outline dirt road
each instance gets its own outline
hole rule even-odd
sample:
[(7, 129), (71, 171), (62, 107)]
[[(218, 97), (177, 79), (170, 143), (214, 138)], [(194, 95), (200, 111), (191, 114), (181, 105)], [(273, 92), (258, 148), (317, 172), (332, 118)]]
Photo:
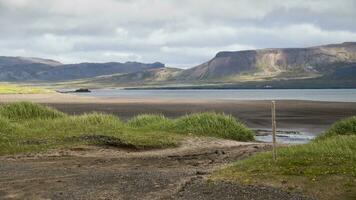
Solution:
[(268, 149), (270, 145), (259, 143), (243, 143), (232, 141), (207, 138), (190, 138), (177, 148), (162, 150), (153, 150), (140, 152), (128, 150), (87, 146), (73, 148), (69, 150), (58, 150), (43, 154), (23, 155), (0, 157), (0, 199), (256, 199), (309, 199), (298, 194), (292, 194), (278, 189), (265, 187), (245, 186), (222, 182), (210, 183), (206, 180), (211, 172), (233, 161), (241, 159), (254, 153)]

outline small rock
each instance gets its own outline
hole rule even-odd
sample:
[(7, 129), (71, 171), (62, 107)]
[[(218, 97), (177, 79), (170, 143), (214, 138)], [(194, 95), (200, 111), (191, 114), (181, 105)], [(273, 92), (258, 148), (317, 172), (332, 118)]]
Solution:
[(215, 152), (214, 153), (219, 155), (224, 154), (226, 153), (222, 150), (215, 150)]
[(196, 174), (199, 175), (204, 175), (208, 173), (204, 171), (203, 171), (197, 171)]

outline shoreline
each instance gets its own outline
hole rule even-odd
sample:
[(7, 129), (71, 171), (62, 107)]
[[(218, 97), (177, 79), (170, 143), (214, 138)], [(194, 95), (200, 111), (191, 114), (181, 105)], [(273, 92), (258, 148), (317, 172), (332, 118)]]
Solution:
[[(189, 99), (181, 100), (150, 98), (152, 99), (108, 98), (83, 96), (68, 94), (51, 93), (49, 94), (0, 94), (0, 104), (13, 102), (28, 101), (47, 105), (69, 114), (80, 114), (90, 112), (101, 112), (115, 115), (124, 120), (126, 120), (136, 115), (145, 113), (158, 114), (162, 114), (171, 118), (175, 118), (187, 114), (195, 112), (222, 112), (233, 116), (239, 119), (252, 129), (270, 129), (270, 100), (264, 100), (193, 100)], [(291, 100), (277, 100), (277, 127), (281, 130), (289, 130), (317, 134), (323, 131), (336, 121), (348, 117), (356, 115), (356, 102), (337, 102), (315, 101)]]

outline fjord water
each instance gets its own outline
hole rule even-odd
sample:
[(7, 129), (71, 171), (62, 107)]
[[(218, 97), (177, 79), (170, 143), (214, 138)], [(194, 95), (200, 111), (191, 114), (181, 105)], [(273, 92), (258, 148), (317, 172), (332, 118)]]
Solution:
[(173, 90), (160, 89), (154, 90), (134, 90), (112, 89), (95, 89), (90, 93), (81, 93), (78, 95), (93, 96), (97, 97), (114, 98), (143, 99), (154, 99), (199, 100), (301, 100), (320, 101), (343, 102), (356, 102), (356, 89), (214, 89), (204, 90), (200, 89), (182, 90), (177, 89)]

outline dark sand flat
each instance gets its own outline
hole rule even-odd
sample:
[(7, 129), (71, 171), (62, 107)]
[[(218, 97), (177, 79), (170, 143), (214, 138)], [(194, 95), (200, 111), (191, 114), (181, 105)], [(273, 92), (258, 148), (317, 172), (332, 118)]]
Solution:
[[(265, 129), (271, 128), (270, 121), (270, 101), (225, 101), (203, 100), (193, 100), (151, 99), (124, 99), (112, 98), (108, 99), (102, 98), (76, 96), (69, 94), (36, 94), (34, 95), (0, 95), (0, 102), (29, 101), (41, 103), (54, 107), (64, 112), (71, 114), (78, 114), (94, 111), (108, 113), (116, 115), (125, 120), (133, 116), (144, 113), (148, 113), (163, 114), (169, 117), (177, 117), (189, 113), (210, 111), (219, 112), (230, 114), (246, 123), (250, 128)], [(334, 102), (302, 101), (292, 100), (282, 100), (277, 102), (277, 126), (281, 129), (303, 131), (316, 134), (321, 132), (331, 125), (331, 124), (340, 119), (356, 115), (356, 103)]]

